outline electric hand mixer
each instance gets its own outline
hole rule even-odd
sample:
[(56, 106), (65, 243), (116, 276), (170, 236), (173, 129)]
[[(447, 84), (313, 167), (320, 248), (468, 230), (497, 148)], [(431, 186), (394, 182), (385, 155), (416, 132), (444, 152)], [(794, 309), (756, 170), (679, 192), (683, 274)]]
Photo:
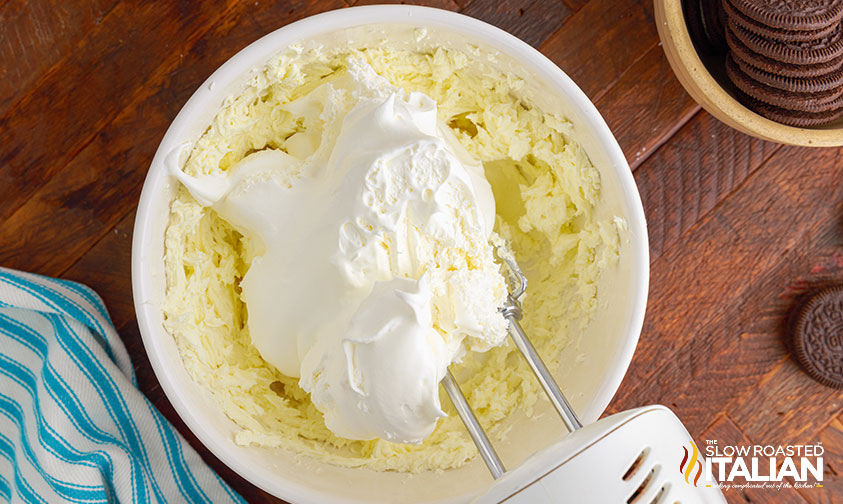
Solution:
[[(478, 504), (505, 502), (516, 504), (589, 503), (665, 504), (670, 503), (724, 503), (725, 499), (713, 479), (704, 475), (704, 464), (689, 434), (679, 419), (666, 407), (657, 405), (628, 410), (602, 419), (584, 428), (519, 323), (522, 313), (519, 299), (526, 290), (526, 278), (511, 255), (499, 247), (496, 252), (505, 265), (510, 278), (510, 294), (501, 312), (508, 321), (509, 335), (529, 364), (539, 382), (570, 432), (563, 440), (533, 455), (516, 469), (507, 471), (463, 395), (453, 375), (448, 371), (442, 383), (492, 475), (496, 481), (488, 491), (474, 501)], [(693, 452), (694, 457), (681, 457)]]

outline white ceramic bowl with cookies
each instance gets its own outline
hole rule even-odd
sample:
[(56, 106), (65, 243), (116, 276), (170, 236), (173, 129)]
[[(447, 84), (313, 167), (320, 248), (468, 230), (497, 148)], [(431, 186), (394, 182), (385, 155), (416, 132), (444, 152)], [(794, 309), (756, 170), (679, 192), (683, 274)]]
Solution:
[[(367, 502), (465, 502), (482, 491), (493, 481), (481, 460), (475, 460), (458, 470), (413, 474), (342, 468), (279, 449), (239, 446), (232, 439), (239, 427), (223, 414), (207, 391), (194, 382), (183, 367), (175, 341), (164, 329), (161, 303), (165, 294), (164, 233), (178, 182), (164, 169), (164, 157), (184, 141), (196, 141), (219, 110), (224, 99), (243, 88), (252, 71), (263, 66), (269, 58), (293, 44), (321, 44), (327, 47), (362, 43), (371, 38), (386, 36), (392, 45), (413, 45), (415, 28), (423, 28), (439, 44), (458, 47), (470, 44), (497, 55), (500, 68), (517, 74), (527, 82), (524, 94), (545, 111), (557, 112), (569, 118), (584, 149), (601, 175), (602, 195), (597, 214), (624, 218), (628, 226), (622, 231), (619, 264), (604, 273), (598, 286), (599, 307), (595, 318), (571, 349), (564, 351), (555, 376), (584, 422), (593, 422), (602, 414), (621, 383), (633, 354), (642, 325), (647, 296), (649, 267), (646, 225), (640, 197), (626, 159), (608, 127), (586, 95), (558, 67), (526, 43), (486, 23), (448, 11), (410, 6), (376, 6), (344, 9), (307, 18), (274, 31), (240, 51), (203, 83), (180, 111), (164, 137), (153, 160), (143, 188), (134, 231), (132, 258), (134, 300), (141, 333), (150, 361), (163, 390), (188, 427), (209, 450), (248, 481), (278, 497), (291, 502), (326, 503)], [(548, 404), (542, 403), (535, 420), (516, 414), (508, 438), (496, 447), (506, 464), (513, 468), (531, 454), (564, 436), (564, 428)]]

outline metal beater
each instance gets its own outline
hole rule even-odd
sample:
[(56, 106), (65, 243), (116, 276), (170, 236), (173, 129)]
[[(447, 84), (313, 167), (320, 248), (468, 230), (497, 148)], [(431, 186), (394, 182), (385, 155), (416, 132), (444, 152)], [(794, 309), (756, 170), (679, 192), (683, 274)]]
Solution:
[[(628, 410), (610, 416), (584, 427), (518, 322), (522, 317), (520, 298), (526, 290), (527, 280), (510, 253), (498, 247), (495, 252), (509, 271), (509, 294), (501, 312), (508, 322), (509, 335), (526, 360), (571, 434), (562, 440), (534, 454), (513, 471), (507, 471), (449, 370), (442, 383), (495, 481), (493, 485), (473, 502), (479, 504), (506, 502), (513, 504), (556, 504), (562, 502), (603, 504), (608, 503), (647, 504), (688, 503), (719, 504), (726, 502), (713, 476), (707, 471), (703, 456), (679, 419), (667, 407), (656, 405)], [(694, 456), (685, 464), (691, 451)]]
[[(582, 427), (581, 423), (545, 364), (528, 338), (520, 324), (522, 313), (520, 298), (525, 292), (527, 287), (527, 279), (515, 261), (511, 254), (496, 247), (496, 253), (508, 270), (510, 292), (501, 312), (508, 323), (508, 332), (513, 341), (528, 363), (539, 382), (570, 432), (574, 431)], [(442, 384), (492, 475), (496, 479), (503, 475), (506, 470), (495, 450), (466, 400), (449, 369)]]

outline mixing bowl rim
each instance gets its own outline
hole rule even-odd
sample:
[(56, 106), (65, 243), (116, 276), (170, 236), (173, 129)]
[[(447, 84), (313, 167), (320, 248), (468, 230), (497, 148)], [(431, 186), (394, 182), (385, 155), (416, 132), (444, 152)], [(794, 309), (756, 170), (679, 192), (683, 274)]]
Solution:
[(525, 69), (552, 78), (554, 88), (580, 111), (612, 163), (630, 214), (625, 216), (630, 230), (631, 243), (633, 287), (637, 286), (628, 333), (624, 339), (618, 364), (610, 374), (604, 376), (596, 407), (602, 413), (616, 392), (630, 364), (642, 328), (648, 288), (649, 262), (646, 223), (640, 196), (623, 152), (594, 105), (573, 81), (556, 65), (534, 48), (503, 30), (465, 15), (435, 8), (403, 5), (378, 5), (353, 7), (330, 11), (305, 18), (277, 29), (256, 40), (223, 63), (194, 93), (181, 109), (159, 144), (143, 186), (133, 232), (132, 257), (132, 278), (134, 301), (141, 336), (153, 370), (163, 390), (180, 417), (206, 448), (242, 477), (273, 495), (297, 502), (352, 502), (299, 483), (278, 474), (273, 480), (263, 476), (254, 465), (239, 460), (227, 441), (187, 407), (183, 399), (185, 392), (175, 385), (175, 379), (165, 364), (158, 338), (164, 329), (154, 321), (149, 301), (154, 288), (146, 265), (161, 258), (148, 258), (146, 252), (156, 238), (151, 232), (155, 211), (161, 204), (158, 192), (167, 176), (162, 161), (182, 138), (177, 138), (206, 104), (210, 95), (202, 91), (212, 89), (215, 83), (232, 82), (243, 78), (242, 63), (254, 60), (264, 61), (292, 43), (336, 30), (371, 24), (413, 24), (449, 30), (483, 40), (489, 46), (513, 57), (518, 56)]

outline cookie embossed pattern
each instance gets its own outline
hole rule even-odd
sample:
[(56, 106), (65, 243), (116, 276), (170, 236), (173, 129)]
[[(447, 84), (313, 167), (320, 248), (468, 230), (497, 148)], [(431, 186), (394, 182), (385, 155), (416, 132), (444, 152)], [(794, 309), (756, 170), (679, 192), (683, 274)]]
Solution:
[(794, 353), (799, 363), (812, 378), (827, 386), (839, 389), (843, 388), (843, 340), (841, 336), (843, 332), (843, 285), (824, 289), (809, 299), (801, 308), (795, 323), (792, 345)]
[(750, 18), (759, 23), (776, 28), (805, 31), (814, 30), (820, 30), (843, 19), (843, 0), (725, 0), (733, 2), (734, 6)]
[(793, 30), (778, 28), (771, 28), (767, 24), (759, 22), (744, 14), (739, 10), (731, 6), (731, 2), (719, 2), (722, 6), (728, 16), (729, 21), (733, 22), (745, 29), (760, 36), (769, 38), (776, 37), (784, 41), (802, 42), (815, 40), (829, 35), (836, 29), (834, 24), (818, 29)]

